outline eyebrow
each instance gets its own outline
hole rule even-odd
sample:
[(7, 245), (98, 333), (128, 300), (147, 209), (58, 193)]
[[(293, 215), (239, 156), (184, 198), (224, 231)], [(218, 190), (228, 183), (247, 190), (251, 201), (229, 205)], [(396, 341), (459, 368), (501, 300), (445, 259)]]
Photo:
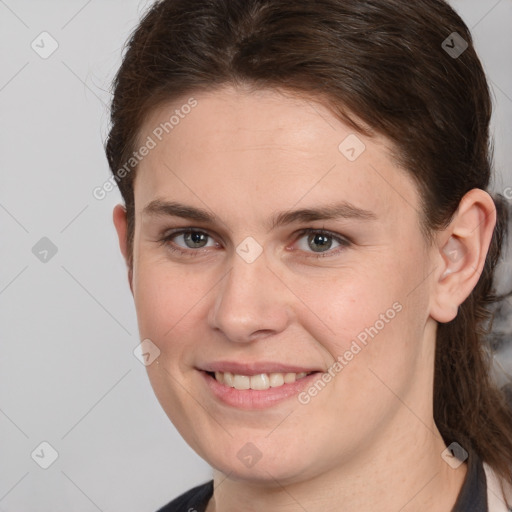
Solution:
[[(377, 219), (377, 215), (373, 212), (369, 210), (362, 209), (346, 201), (343, 201), (338, 203), (317, 208), (310, 208), (284, 211), (275, 213), (270, 220), (270, 230), (296, 222), (309, 222), (321, 220), (352, 219), (366, 221)], [(215, 223), (218, 217), (207, 210), (186, 205), (181, 203), (157, 199), (152, 201), (146, 205), (142, 211), (143, 215), (156, 216), (169, 216), (178, 217), (204, 223)]]

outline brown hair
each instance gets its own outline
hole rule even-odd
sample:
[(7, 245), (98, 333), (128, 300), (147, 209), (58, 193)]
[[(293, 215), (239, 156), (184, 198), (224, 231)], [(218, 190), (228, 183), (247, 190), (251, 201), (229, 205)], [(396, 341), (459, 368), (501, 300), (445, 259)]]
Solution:
[[(111, 114), (111, 129), (105, 149), (113, 175), (132, 157), (144, 119), (158, 106), (186, 95), (230, 84), (261, 88), (276, 88), (323, 100), (338, 117), (363, 134), (381, 133), (394, 143), (397, 163), (416, 181), (422, 200), (424, 233), (431, 242), (434, 231), (448, 226), (464, 194), (474, 188), (489, 189), (492, 167), (492, 152), (488, 134), (492, 106), (487, 81), (467, 26), (448, 4), (441, 0), (162, 0), (152, 5), (131, 37), (115, 80)], [(507, 204), (501, 195), (494, 196), (498, 219), (481, 278), (453, 321), (438, 326), (434, 386), (434, 418), (446, 444), (461, 438), (505, 480), (512, 483), (512, 413), (491, 377), (488, 351), (493, 302), (498, 300), (492, 280), (507, 227)], [(129, 255), (132, 249), (134, 226), (134, 170), (118, 181), (127, 210)], [(454, 47), (453, 31), (469, 45), (460, 56), (451, 55), (442, 44), (448, 39), (450, 48)]]

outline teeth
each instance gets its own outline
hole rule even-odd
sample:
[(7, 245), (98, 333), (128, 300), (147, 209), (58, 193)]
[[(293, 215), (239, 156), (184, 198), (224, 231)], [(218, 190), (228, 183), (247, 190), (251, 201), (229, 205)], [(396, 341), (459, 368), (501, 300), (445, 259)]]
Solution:
[(248, 376), (235, 374), (233, 377), (233, 387), (236, 389), (241, 390), (245, 390), (250, 389), (251, 385), (251, 377)]
[[(233, 374), (229, 372), (225, 372), (224, 375), (223, 383), (230, 387), (234, 387), (234, 383)], [(222, 375), (222, 374), (220, 371), (219, 373)]]
[(278, 387), (283, 385), (284, 383), (284, 378), (283, 374), (279, 373), (271, 373), (269, 377), (269, 382), (271, 387)]
[(259, 374), (250, 377), (250, 388), (254, 390), (265, 390), (269, 388), (270, 386), (270, 380), (268, 375), (266, 374)]
[(235, 374), (228, 372), (215, 372), (215, 379), (220, 383), (239, 390), (246, 390), (250, 389), (257, 390), (265, 390), (271, 387), (279, 387), (285, 384), (292, 383), (304, 377), (309, 374), (305, 372), (297, 373), (274, 373), (266, 374), (264, 373), (250, 376)]
[(295, 382), (296, 378), (296, 374), (294, 373), (286, 373), (284, 376), (284, 382), (287, 383), (291, 383)]

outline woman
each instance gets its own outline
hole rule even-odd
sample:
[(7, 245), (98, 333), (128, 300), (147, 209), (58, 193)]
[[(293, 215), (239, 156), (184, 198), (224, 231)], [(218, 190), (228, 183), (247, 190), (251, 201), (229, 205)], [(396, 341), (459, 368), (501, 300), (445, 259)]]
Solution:
[(490, 377), (486, 334), (494, 298), (493, 276), (506, 226), (504, 198), (488, 193), (492, 169), (489, 141), (490, 98), (485, 76), (466, 25), (444, 1), (436, 0), (165, 0), (155, 3), (134, 32), (114, 83), (111, 129), (106, 147), (109, 164), (126, 203), (114, 209), (114, 221), (127, 265), (149, 377), (160, 404), (188, 444), (214, 468), (213, 480), (189, 491), (161, 510), (254, 511), (262, 510), (507, 511), (512, 503), (509, 486), (512, 482), (512, 413)]

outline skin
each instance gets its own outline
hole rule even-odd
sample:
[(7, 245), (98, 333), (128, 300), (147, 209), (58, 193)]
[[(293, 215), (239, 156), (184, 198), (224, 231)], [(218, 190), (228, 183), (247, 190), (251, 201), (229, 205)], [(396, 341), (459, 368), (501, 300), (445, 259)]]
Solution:
[[(429, 246), (420, 231), (420, 196), (411, 178), (393, 162), (391, 143), (383, 137), (358, 136), (367, 148), (353, 163), (337, 147), (352, 131), (320, 103), (272, 90), (251, 91), (231, 86), (194, 95), (199, 104), (140, 162), (134, 185), (136, 220), (130, 285), (135, 301), (141, 340), (148, 338), (161, 350), (157, 361), (146, 368), (159, 403), (190, 446), (214, 468), (215, 490), (207, 511), (359, 511), (372, 509), (410, 511), (449, 511), (454, 504), (466, 474), (466, 463), (453, 470), (440, 455), (446, 447), (433, 420), (433, 369), (437, 322), (449, 322), (479, 280), (496, 220), (494, 204), (489, 194), (476, 188), (465, 195), (451, 224)], [(275, 361), (327, 370), (365, 328), (370, 327), (397, 301), (403, 308), (306, 406), (294, 397), (261, 411), (234, 409), (215, 400), (196, 368), (212, 360)], [(344, 200), (375, 214), (375, 220), (345, 219), (299, 222), (269, 230), (270, 216), (279, 211), (324, 206)], [(163, 215), (146, 215), (142, 210), (155, 199), (178, 202), (210, 211), (218, 217), (214, 224)], [(141, 130), (141, 141), (186, 102), (187, 98), (155, 109)], [(203, 247), (196, 248), (181, 235), (160, 244), (162, 236), (176, 228), (195, 228), (206, 233)], [(236, 247), (250, 235), (264, 251), (252, 264), (237, 255)], [(330, 248), (299, 232), (304, 228), (323, 229), (350, 240), (346, 246), (329, 237)], [(125, 209), (119, 204), (114, 211), (114, 221), (127, 264)], [(262, 458), (249, 468), (236, 455), (249, 441), (257, 448)], [(189, 252), (185, 255), (169, 250), (173, 245)], [(447, 246), (456, 251), (449, 258), (443, 250)]]

